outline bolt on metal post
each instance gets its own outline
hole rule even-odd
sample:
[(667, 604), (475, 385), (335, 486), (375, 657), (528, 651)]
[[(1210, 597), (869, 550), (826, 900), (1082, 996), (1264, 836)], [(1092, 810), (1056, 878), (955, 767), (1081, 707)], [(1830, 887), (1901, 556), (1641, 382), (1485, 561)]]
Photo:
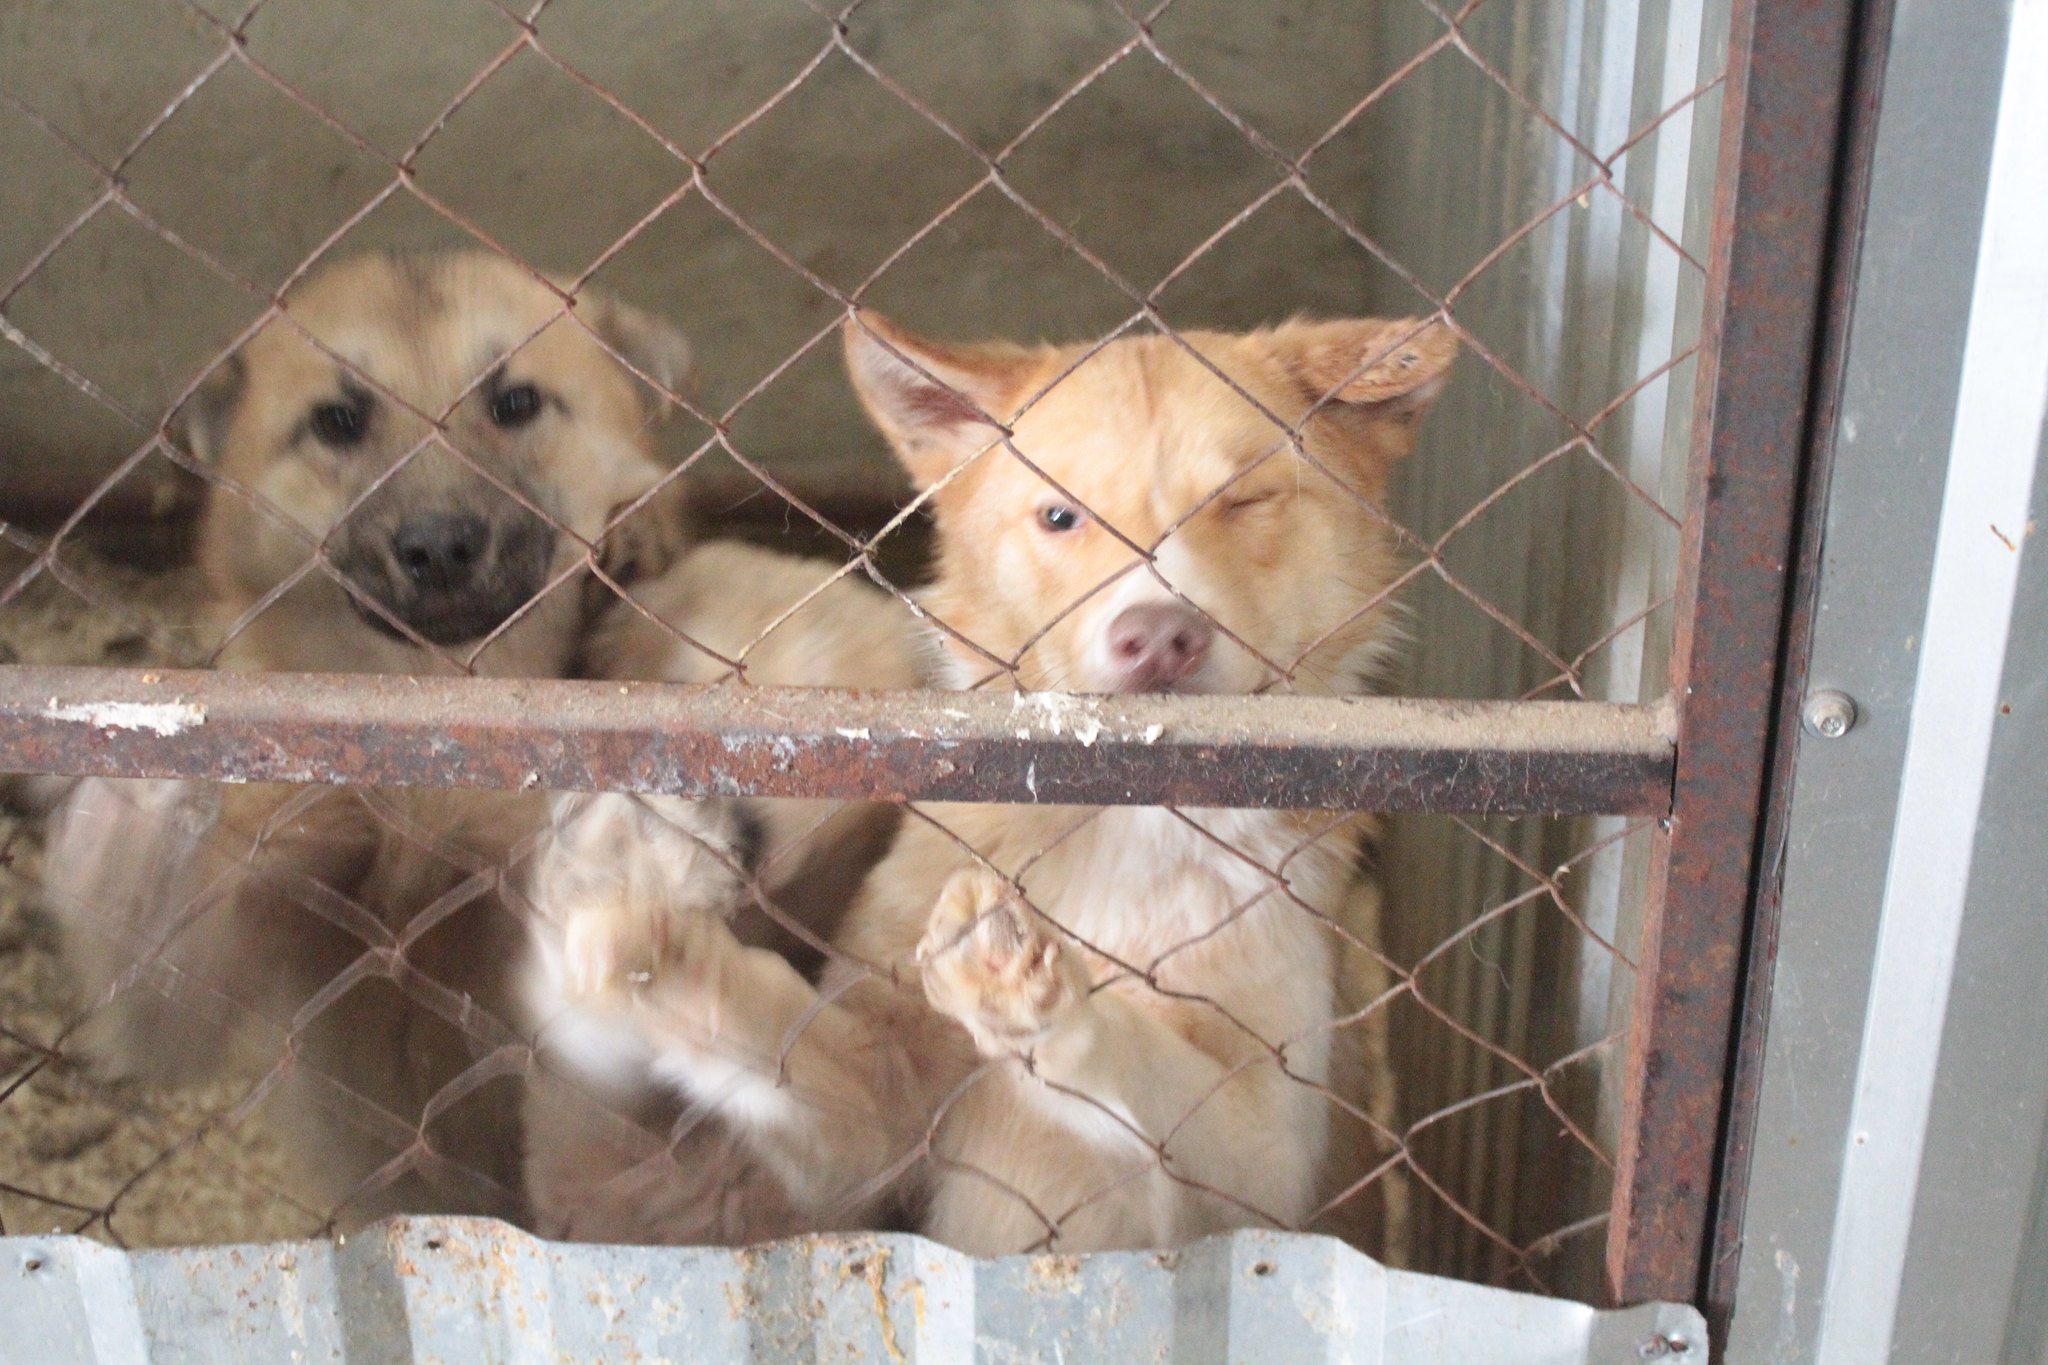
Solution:
[(1805, 729), (1814, 736), (1826, 739), (1838, 739), (1847, 734), (1857, 721), (1858, 713), (1854, 700), (1846, 694), (1836, 690), (1820, 690), (1809, 695), (1802, 710), (1802, 722)]

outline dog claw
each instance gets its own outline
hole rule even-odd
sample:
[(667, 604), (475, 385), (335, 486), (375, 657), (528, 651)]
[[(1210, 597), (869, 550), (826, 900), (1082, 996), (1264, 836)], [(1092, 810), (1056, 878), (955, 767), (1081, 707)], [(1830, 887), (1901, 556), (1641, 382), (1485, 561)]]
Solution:
[(1030, 1051), (1088, 998), (1088, 980), (1079, 960), (1041, 917), (1024, 904), (1007, 882), (982, 868), (958, 872), (941, 893), (917, 953), (927, 997), (934, 1007), (965, 1024), (987, 1056), (1014, 1055)]

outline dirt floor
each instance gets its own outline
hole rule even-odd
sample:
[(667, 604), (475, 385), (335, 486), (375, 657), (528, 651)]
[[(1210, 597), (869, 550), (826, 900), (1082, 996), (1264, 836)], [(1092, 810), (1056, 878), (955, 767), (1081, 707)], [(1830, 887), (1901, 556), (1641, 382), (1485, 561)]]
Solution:
[[(279, 1145), (255, 1116), (237, 1121), (234, 1111), (251, 1081), (237, 1078), (175, 1091), (99, 1080), (71, 1037), (86, 1008), (63, 969), (54, 926), (39, 906), (44, 790), (15, 779), (6, 787), (7, 807), (0, 810), (0, 1225), (6, 1233), (76, 1232), (133, 1246), (261, 1240), (305, 1236), (321, 1221), (282, 1192), (291, 1184)], [(193, 648), (196, 586), (188, 570), (148, 576), (80, 558), (69, 561), (66, 576), (97, 600), (91, 602), (45, 572), (0, 608), (0, 662), (135, 665), (178, 662)], [(13, 580), (23, 561), (6, 565), (6, 581)]]

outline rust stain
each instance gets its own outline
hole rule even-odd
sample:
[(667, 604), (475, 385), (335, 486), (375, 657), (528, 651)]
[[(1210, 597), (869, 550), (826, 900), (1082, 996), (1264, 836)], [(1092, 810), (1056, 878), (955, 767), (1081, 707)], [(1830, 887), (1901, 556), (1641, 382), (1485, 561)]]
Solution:
[(1796, 513), (1808, 465), (1808, 420), (1816, 395), (1816, 329), (1843, 321), (1830, 313), (1828, 250), (1837, 212), (1837, 176), (1859, 7), (1854, 0), (1738, 0), (1735, 7), (1691, 460), (1670, 691), (1682, 700), (1670, 816), (1653, 851), (1653, 896), (1645, 912), (1643, 974), (1631, 1026), (1615, 1191), (1607, 1242), (1608, 1293), (1617, 1301), (1692, 1300), (1700, 1293), (1758, 829), (1786, 629), (1787, 574), (1796, 546)]
[[(0, 668), (0, 770), (215, 780), (657, 792), (688, 797), (744, 795), (854, 799), (1191, 805), (1241, 808), (1414, 810), (1568, 814), (1663, 814), (1669, 807), (1674, 756), (1671, 719), (1665, 707), (1583, 702), (1466, 702), (1392, 698), (1127, 696), (1092, 699), (1085, 714), (1030, 705), (1020, 730), (1015, 695), (598, 684), (556, 680), (218, 673), (14, 666)], [(170, 698), (207, 718), (192, 728), (82, 725), (61, 716), (155, 714)]]
[(1030, 1268), (1037, 1287), (1046, 1292), (1071, 1293), (1077, 1290), (1082, 1263), (1080, 1257), (1072, 1255), (1043, 1254), (1031, 1257)]
[(891, 1248), (874, 1244), (857, 1264), (872, 1294), (884, 1348), (895, 1365), (906, 1365), (907, 1358), (898, 1343), (885, 1289), (886, 1274), (892, 1257)]

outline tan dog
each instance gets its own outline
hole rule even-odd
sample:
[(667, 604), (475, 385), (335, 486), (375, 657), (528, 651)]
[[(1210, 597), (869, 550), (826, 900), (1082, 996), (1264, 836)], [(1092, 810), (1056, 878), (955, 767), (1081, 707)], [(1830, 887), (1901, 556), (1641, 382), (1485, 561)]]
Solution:
[[(535, 860), (532, 898), (539, 910), (526, 993), (552, 1077), (533, 1085), (527, 1107), (527, 1180), (537, 1230), (546, 1236), (624, 1243), (742, 1244), (805, 1230), (807, 1223), (719, 1117), (683, 1111), (643, 1028), (602, 989), (605, 983), (651, 976), (670, 954), (669, 929), (706, 919), (718, 922), (751, 948), (809, 963), (896, 827), (896, 810), (884, 805), (787, 800), (692, 800), (614, 795), (557, 797), (555, 830)], [(743, 662), (746, 681), (759, 685), (906, 688), (920, 683), (917, 622), (903, 603), (822, 563), (716, 541), (694, 549), (668, 574), (615, 607), (591, 643), (592, 662), (601, 676), (711, 684), (732, 679), (726, 660)], [(560, 931), (544, 916), (566, 905), (594, 910), (570, 916)]]
[[(572, 670), (586, 622), (591, 544), (614, 575), (661, 571), (683, 538), (667, 504), (615, 529), (614, 518), (663, 478), (649, 434), (667, 404), (606, 348), (671, 392), (688, 382), (686, 342), (659, 320), (598, 295), (584, 295), (569, 318), (557, 293), (508, 261), (466, 255), (356, 258), (310, 277), (202, 390), (183, 415), (186, 444), (213, 475), (197, 552), (211, 584), (222, 666), (230, 669), (563, 676)], [(351, 1221), (394, 1207), (518, 1211), (517, 1040), (508, 979), (525, 927), (499, 893), (507, 869), (546, 822), (542, 795), (87, 780), (73, 789), (52, 827), (46, 890), (90, 999), (110, 1003), (93, 1022), (93, 1042), (111, 1071), (168, 1080), (205, 1072), (238, 1045), (268, 1064), (289, 1041), (301, 1058), (275, 1097), (320, 1173), (313, 1197)], [(322, 544), (334, 573), (310, 562)]]
[[(219, 663), (229, 668), (405, 673), (468, 670), (492, 676), (551, 676), (571, 659), (586, 618), (578, 582), (566, 582), (615, 515), (661, 480), (648, 433), (667, 405), (605, 348), (673, 393), (689, 384), (688, 343), (664, 322), (598, 294), (587, 294), (567, 317), (560, 297), (516, 264), (490, 255), (355, 258), (321, 272), (290, 295), (287, 320), (269, 323), (195, 396), (183, 428), (194, 453), (227, 486), (208, 496), (198, 547), (223, 632), (287, 583), (292, 585), (228, 641)], [(672, 519), (636, 518), (604, 539), (606, 567), (659, 569), (675, 545)], [(314, 543), (323, 541), (335, 573), (305, 572)], [(421, 419), (445, 415), (445, 441)]]
[[(1309, 1225), (1337, 1205), (1334, 1225), (1383, 1249), (1400, 1245), (1401, 1199), (1389, 1178), (1373, 1184), (1385, 1203), (1346, 1198), (1391, 1151), (1392, 1083), (1386, 1057), (1374, 889), (1357, 868), (1368, 819), (1288, 812), (931, 806), (911, 820), (854, 903), (819, 986), (681, 901), (657, 936), (618, 909), (612, 890), (566, 881), (541, 896), (588, 970), (558, 969), (560, 990), (636, 1018), (653, 1046), (652, 1069), (725, 1118), (810, 1227), (906, 1223), (976, 1253), (1166, 1245), (1241, 1224)], [(865, 404), (939, 511), (939, 576), (923, 603), (948, 631), (946, 661), (956, 687), (993, 676), (1030, 690), (1347, 693), (1362, 690), (1393, 649), (1394, 552), (1377, 506), (1457, 350), (1442, 325), (1363, 320), (1185, 337), (1118, 340), (1099, 350), (932, 346), (871, 318), (847, 332), (850, 369)], [(1001, 446), (994, 420), (1012, 425), (1017, 458)]]

